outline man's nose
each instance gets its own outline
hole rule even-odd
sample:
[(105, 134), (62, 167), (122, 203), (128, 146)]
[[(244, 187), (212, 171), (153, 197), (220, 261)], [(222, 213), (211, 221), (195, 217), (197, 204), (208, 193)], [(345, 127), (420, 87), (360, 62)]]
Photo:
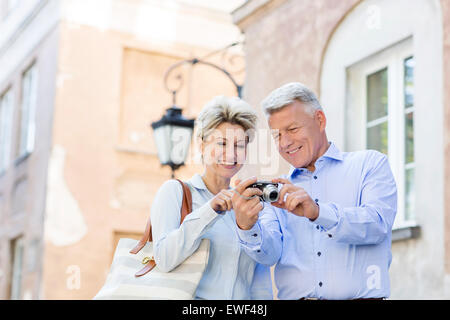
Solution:
[(291, 146), (293, 142), (288, 135), (281, 135), (279, 138), (279, 147), (281, 150), (285, 150), (286, 149), (290, 146)]

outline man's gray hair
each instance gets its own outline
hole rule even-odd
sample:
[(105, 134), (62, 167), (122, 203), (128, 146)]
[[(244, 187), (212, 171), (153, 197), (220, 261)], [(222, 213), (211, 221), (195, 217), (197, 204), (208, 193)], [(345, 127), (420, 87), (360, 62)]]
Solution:
[(275, 112), (297, 101), (301, 102), (306, 106), (305, 110), (313, 115), (318, 110), (323, 110), (315, 94), (307, 87), (301, 83), (297, 82), (291, 82), (293, 83), (288, 83), (276, 89), (269, 94), (262, 102), (262, 107), (266, 114), (266, 115), (270, 115)]

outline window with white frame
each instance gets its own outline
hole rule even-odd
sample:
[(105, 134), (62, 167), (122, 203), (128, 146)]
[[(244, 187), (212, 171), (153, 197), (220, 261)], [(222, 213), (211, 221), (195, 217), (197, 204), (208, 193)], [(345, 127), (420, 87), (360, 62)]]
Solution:
[(346, 141), (350, 148), (361, 148), (377, 150), (387, 155), (397, 184), (398, 195), (397, 212), (394, 228), (405, 227), (415, 224), (415, 168), (414, 145), (414, 73), (415, 61), (413, 53), (412, 39), (408, 39), (397, 44), (367, 58), (347, 69), (347, 78), (348, 82), (346, 123), (350, 126), (346, 133)]
[(20, 158), (32, 152), (34, 148), (35, 138), (35, 125), (36, 127), (35, 119), (37, 96), (37, 71), (36, 64), (34, 64), (24, 72), (22, 80), (22, 86), (21, 107), (19, 111), (19, 123), (18, 130), (19, 128), (16, 150), (16, 157)]
[(12, 138), (12, 129), (13, 101), (13, 94), (11, 89), (0, 96), (0, 174), (6, 170), (9, 164), (11, 144)]

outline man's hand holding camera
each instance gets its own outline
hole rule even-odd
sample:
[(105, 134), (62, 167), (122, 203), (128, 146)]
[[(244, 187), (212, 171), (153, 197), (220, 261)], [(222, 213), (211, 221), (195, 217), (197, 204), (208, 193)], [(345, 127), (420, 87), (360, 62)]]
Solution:
[(271, 204), (276, 207), (286, 210), (298, 216), (303, 216), (313, 221), (319, 216), (319, 207), (317, 204), (308, 194), (303, 188), (293, 185), (289, 180), (280, 178), (271, 180), (274, 183), (279, 183), (284, 184), (280, 192), (279, 198), (277, 202), (272, 202)]

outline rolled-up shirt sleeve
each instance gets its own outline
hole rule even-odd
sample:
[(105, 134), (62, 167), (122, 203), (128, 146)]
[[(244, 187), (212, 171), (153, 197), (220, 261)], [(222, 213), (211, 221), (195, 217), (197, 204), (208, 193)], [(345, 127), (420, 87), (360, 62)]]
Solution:
[(266, 204), (264, 209), (260, 212), (258, 221), (256, 223), (250, 230), (242, 230), (236, 225), (237, 232), (241, 246), (250, 257), (259, 263), (268, 266), (274, 265), (279, 259), (281, 255), (282, 243), (282, 235), (278, 219), (276, 215), (276, 208), (270, 205)]
[(359, 206), (355, 207), (347, 207), (331, 202), (319, 203), (319, 216), (313, 223), (322, 226), (332, 238), (339, 242), (357, 245), (377, 244), (384, 240), (392, 228), (396, 213), (397, 207), (397, 193), (396, 184), (390, 168), (388, 160), (386, 156), (378, 152), (371, 152), (362, 178)]
[(183, 194), (181, 185), (178, 181), (170, 180), (163, 185), (158, 191), (152, 204), (150, 218), (151, 219), (155, 261), (159, 269), (165, 272), (171, 271), (191, 255), (192, 255), (199, 246), (204, 234), (221, 216), (212, 209), (209, 201), (186, 216), (182, 224), (180, 226), (181, 216), (181, 206)]

